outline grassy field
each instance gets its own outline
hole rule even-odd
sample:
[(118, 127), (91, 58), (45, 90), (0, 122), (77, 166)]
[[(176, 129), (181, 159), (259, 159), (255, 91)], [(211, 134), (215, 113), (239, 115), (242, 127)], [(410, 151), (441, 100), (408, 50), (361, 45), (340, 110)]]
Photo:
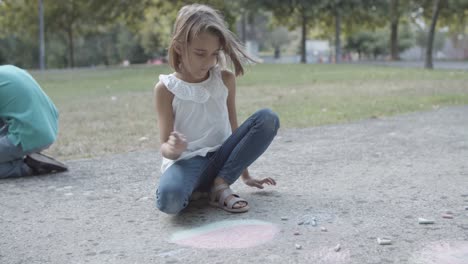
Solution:
[[(256, 65), (247, 67), (245, 76), (238, 78), (237, 107), (240, 122), (257, 109), (265, 107), (271, 108), (279, 114), (283, 128), (304, 127), (346, 122), (368, 118), (376, 118), (414, 111), (428, 110), (447, 105), (468, 104), (468, 75), (466, 71), (429, 71), (421, 69), (394, 68), (357, 65)], [(159, 145), (156, 115), (155, 116), (152, 89), (158, 78), (158, 74), (172, 72), (167, 66), (134, 66), (127, 68), (98, 68), (67, 70), (52, 70), (44, 72), (31, 72), (59, 108), (61, 114), (59, 139), (47, 152), (61, 159), (89, 158), (103, 155), (148, 149), (156, 149)]]

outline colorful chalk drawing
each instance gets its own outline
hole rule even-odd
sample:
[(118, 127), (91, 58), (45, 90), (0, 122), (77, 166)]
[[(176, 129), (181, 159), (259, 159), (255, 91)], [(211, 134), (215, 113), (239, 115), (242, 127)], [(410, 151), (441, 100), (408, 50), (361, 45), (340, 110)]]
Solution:
[(177, 244), (197, 248), (204, 248), (208, 249), (221, 248), (247, 248), (257, 246), (272, 240), (279, 230), (274, 224), (258, 220), (227, 220), (209, 224), (196, 228), (176, 232), (171, 237), (170, 241)]
[(425, 247), (422, 251), (415, 254), (409, 263), (418, 264), (468, 264), (468, 241), (448, 242), (440, 241), (432, 243)]

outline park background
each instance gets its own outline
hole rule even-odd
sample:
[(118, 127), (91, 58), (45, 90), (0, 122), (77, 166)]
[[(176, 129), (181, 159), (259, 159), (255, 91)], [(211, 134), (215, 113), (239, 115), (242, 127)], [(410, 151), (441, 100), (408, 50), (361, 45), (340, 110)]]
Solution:
[[(0, 64), (13, 64), (29, 70), (56, 104), (61, 112), (59, 140), (47, 152), (62, 159), (87, 158), (116, 153), (155, 149), (159, 144), (152, 90), (160, 75), (173, 71), (167, 66), (167, 49), (177, 12), (183, 5), (196, 2), (208, 4), (219, 10), (224, 16), (228, 25), (250, 52), (263, 63), (247, 66), (246, 75), (238, 79), (238, 113), (241, 121), (260, 107), (270, 107), (280, 115), (282, 128), (305, 127), (346, 122), (368, 118), (378, 118), (407, 112), (437, 109), (442, 106), (468, 103), (467, 67), (468, 51), (468, 0), (414, 0), (282, 1), (252, 0), (223, 1), (219, 0), (201, 1), (126, 0), (116, 1), (104, 0), (100, 1), (0, 0)], [(456, 65), (441, 71), (438, 65)]]

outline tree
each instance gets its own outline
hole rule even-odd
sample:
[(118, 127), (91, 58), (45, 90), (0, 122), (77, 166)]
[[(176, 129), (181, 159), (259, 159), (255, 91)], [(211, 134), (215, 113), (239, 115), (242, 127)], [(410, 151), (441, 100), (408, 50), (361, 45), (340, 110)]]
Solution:
[(367, 55), (373, 53), (372, 48), (373, 44), (376, 40), (374, 36), (371, 32), (366, 31), (362, 31), (352, 35), (347, 39), (347, 43), (345, 47), (348, 51), (354, 51), (358, 53), (358, 56), (359, 60), (362, 59), (363, 55)]
[[(387, 56), (390, 52), (388, 44), (390, 36), (390, 29), (386, 27), (372, 32), (370, 31), (362, 31), (352, 35), (347, 39), (346, 49), (350, 51), (354, 51), (358, 53), (360, 59), (362, 55), (371, 56), (376, 59), (380, 56)], [(414, 38), (412, 34), (409, 29), (409, 25), (403, 23), (399, 40), (398, 52), (402, 52), (407, 49), (414, 45)]]
[(398, 49), (398, 27), (401, 14), (400, 7), (399, 8), (400, 1), (398, 0), (390, 0), (390, 26), (391, 30), (390, 41), (390, 47), (391, 59), (394, 60), (398, 60), (400, 59)]
[(292, 0), (288, 1), (276, 0), (259, 0), (263, 7), (273, 12), (277, 20), (281, 23), (293, 28), (300, 27), (301, 29), (301, 41), (300, 54), (301, 54), (300, 63), (307, 63), (306, 50), (306, 43), (309, 26), (316, 21), (325, 1), (319, 0)]
[(400, 40), (399, 33), (400, 35), (400, 26), (402, 19), (406, 20), (406, 17), (410, 15), (411, 12), (418, 9), (421, 5), (419, 0), (390, 0), (388, 1), (381, 1), (378, 5), (383, 16), (387, 18), (389, 22), (390, 28), (389, 48), (390, 52), (390, 59), (395, 61), (400, 59), (400, 51), (401, 51), (399, 42)]
[(428, 43), (426, 51), (425, 66), (426, 69), (433, 69), (433, 61), (432, 56), (433, 50), (433, 46), (435, 31), (438, 18), (440, 11), (444, 4), (446, 4), (446, 0), (434, 0), (433, 3), (433, 9), (431, 22), (428, 35)]
[[(322, 10), (319, 14), (319, 19), (322, 21), (326, 21), (324, 25), (334, 25), (335, 55), (335, 62), (339, 63), (341, 59), (341, 41), (342, 21), (348, 20), (352, 15), (356, 15), (355, 12), (359, 9), (364, 9), (363, 3), (359, 0), (333, 0), (333, 1), (325, 1)], [(366, 18), (361, 14), (360, 18), (363, 19)], [(330, 21), (330, 18), (333, 18), (333, 21)]]
[(321, 31), (320, 36), (335, 42), (335, 62), (339, 63), (341, 56), (341, 37), (348, 38), (354, 34), (367, 30), (374, 30), (385, 25), (386, 21), (381, 13), (381, 2), (373, 0), (335, 0), (324, 2), (325, 4), (320, 14), (317, 28)]
[[(38, 34), (37, 5), (37, 1), (17, 0), (5, 0), (0, 2), (0, 51), (5, 62), (17, 65), (21, 67), (37, 67), (38, 63), (38, 43), (37, 38)], [(31, 16), (30, 14), (36, 14)]]
[[(177, 9), (173, 8), (169, 2), (161, 2), (156, 5), (146, 9), (144, 12), (144, 19), (138, 28), (140, 43), (146, 53), (152, 56), (158, 56), (165, 55), (171, 37), (172, 29), (172, 24), (173, 24), (177, 14)], [(162, 11), (165, 12), (166, 15), (162, 15)]]
[(148, 0), (137, 0), (133, 1), (127, 0), (122, 0), (117, 3), (111, 0), (92, 1), (92, 0), (69, 0), (65, 1), (51, 1), (46, 4), (46, 13), (49, 31), (60, 32), (66, 37), (68, 48), (68, 67), (75, 67), (75, 59), (74, 52), (75, 46), (74, 41), (77, 36), (98, 30), (97, 25), (105, 25), (114, 22), (119, 19), (130, 21), (138, 18), (143, 11), (150, 3)]
[(287, 28), (283, 27), (277, 27), (270, 33), (269, 38), (269, 42), (272, 47), (273, 47), (274, 51), (274, 58), (276, 59), (280, 58), (281, 54), (281, 49), (284, 45), (288, 44), (290, 39), (289, 36), (289, 32)]
[[(46, 47), (49, 51), (48, 55), (52, 56), (54, 61), (62, 65), (64, 58), (69, 68), (75, 66), (75, 41), (91, 34), (107, 34), (99, 31), (109, 25), (111, 25), (117, 21), (123, 21), (128, 24), (141, 18), (140, 13), (150, 4), (151, 0), (121, 0), (117, 2), (110, 0), (93, 1), (93, 0), (66, 0), (62, 1), (44, 1), (44, 12), (45, 36), (48, 43)], [(37, 61), (38, 53), (38, 45), (37, 36), (39, 35), (38, 18), (37, 20), (38, 8), (37, 1), (23, 0), (4, 0), (0, 2), (0, 30), (3, 37), (9, 40), (0, 42), (0, 49), (8, 48), (9, 52), (18, 50), (19, 45), (23, 45), (23, 50), (8, 57), (8, 61), (19, 61), (18, 65), (24, 65), (30, 67), (36, 67), (38, 62), (32, 62), (27, 58), (27, 54), (34, 54)], [(48, 42), (52, 41), (65, 42), (67, 57), (54, 53), (62, 52), (61, 44)], [(18, 43), (13, 47), (7, 43)]]
[[(449, 0), (447, 6), (441, 10), (439, 17), (439, 22), (440, 27), (444, 27), (448, 28), (448, 33), (452, 40), (454, 47), (458, 47), (463, 49), (463, 44), (466, 40), (468, 36), (468, 0)], [(463, 52), (459, 55), (461, 59), (467, 56)], [(435, 41), (437, 41), (437, 34), (435, 37)]]

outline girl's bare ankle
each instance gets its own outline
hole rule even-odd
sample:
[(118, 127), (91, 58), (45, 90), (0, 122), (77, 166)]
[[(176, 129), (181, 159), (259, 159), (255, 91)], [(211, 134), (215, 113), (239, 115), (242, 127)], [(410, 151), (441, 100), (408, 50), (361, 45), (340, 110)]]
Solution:
[(215, 186), (222, 184), (226, 184), (226, 182), (224, 181), (225, 180), (219, 177), (216, 177), (213, 184)]

